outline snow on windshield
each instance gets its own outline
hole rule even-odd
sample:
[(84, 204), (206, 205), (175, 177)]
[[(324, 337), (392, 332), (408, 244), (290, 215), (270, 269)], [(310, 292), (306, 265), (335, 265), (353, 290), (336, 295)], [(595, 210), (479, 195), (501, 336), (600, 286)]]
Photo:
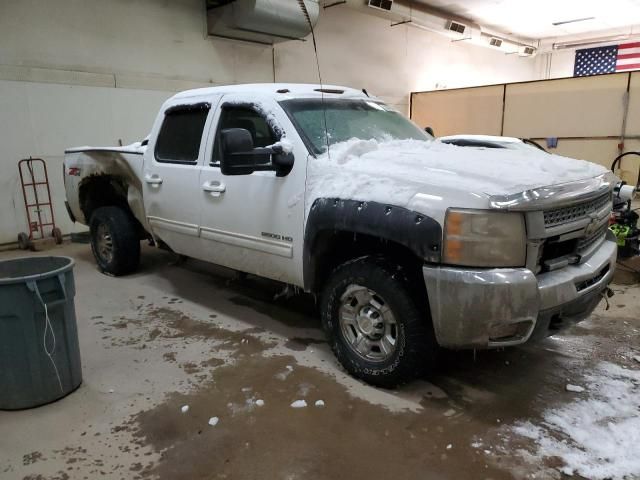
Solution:
[(364, 140), (388, 141), (396, 139), (430, 140), (431, 138), (417, 126), (400, 114), (384, 104), (372, 100), (352, 99), (297, 99), (280, 102), (282, 106), (289, 115), (309, 147), (316, 155), (325, 151), (328, 143), (332, 145), (347, 141), (353, 138)]

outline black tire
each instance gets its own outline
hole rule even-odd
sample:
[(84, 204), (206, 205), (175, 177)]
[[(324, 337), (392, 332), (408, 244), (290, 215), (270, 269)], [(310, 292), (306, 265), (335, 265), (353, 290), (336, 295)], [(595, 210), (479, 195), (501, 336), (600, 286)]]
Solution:
[[(321, 313), (322, 323), (332, 349), (338, 360), (351, 375), (373, 385), (388, 388), (393, 388), (419, 377), (433, 367), (438, 349), (430, 318), (425, 289), (413, 288), (408, 274), (404, 269), (378, 256), (369, 256), (350, 261), (338, 267), (332, 274), (325, 287), (321, 302)], [(390, 308), (395, 324), (392, 328), (395, 333), (395, 346), (388, 358), (372, 361), (358, 353), (346, 337), (340, 319), (340, 310), (343, 305), (343, 294), (347, 299), (355, 286), (361, 286), (378, 295), (372, 298), (377, 298)]]
[(26, 233), (22, 232), (18, 234), (18, 245), (21, 250), (26, 250), (30, 248), (31, 242), (28, 235)]
[[(93, 254), (99, 267), (102, 272), (116, 276), (120, 276), (133, 272), (138, 268), (140, 259), (140, 240), (138, 234), (138, 226), (137, 222), (130, 213), (118, 207), (109, 206), (98, 208), (92, 213), (90, 223), (91, 246)], [(110, 249), (106, 250), (101, 242), (105, 234), (109, 237)]]
[(52, 236), (55, 240), (58, 245), (62, 244), (63, 242), (63, 235), (61, 230), (57, 227), (56, 227), (52, 229)]

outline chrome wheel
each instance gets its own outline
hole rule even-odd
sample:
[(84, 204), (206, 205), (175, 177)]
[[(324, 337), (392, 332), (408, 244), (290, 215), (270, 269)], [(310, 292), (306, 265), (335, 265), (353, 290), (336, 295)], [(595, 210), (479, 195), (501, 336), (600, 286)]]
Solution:
[(383, 362), (392, 357), (396, 350), (398, 337), (398, 329), (393, 313), (388, 305), (375, 291), (359, 285), (348, 285), (346, 290), (340, 299), (339, 316), (340, 327), (345, 340), (357, 355), (368, 361), (377, 362)]
[(98, 225), (96, 235), (96, 244), (97, 252), (105, 263), (111, 263), (113, 259), (113, 242), (111, 234), (106, 224), (102, 223)]

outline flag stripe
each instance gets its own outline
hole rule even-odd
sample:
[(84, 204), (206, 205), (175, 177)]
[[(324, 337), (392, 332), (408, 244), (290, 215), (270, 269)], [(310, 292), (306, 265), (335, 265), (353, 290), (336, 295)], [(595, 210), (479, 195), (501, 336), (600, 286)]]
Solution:
[(640, 69), (640, 63), (635, 63), (633, 64), (619, 65), (616, 67), (616, 71), (634, 70), (639, 69)]
[(617, 61), (616, 65), (623, 65), (634, 64), (640, 62), (640, 57), (636, 57), (634, 58), (626, 59)]
[(620, 54), (617, 56), (618, 60), (632, 59), (636, 59), (640, 58), (640, 52), (636, 53), (624, 54)]
[(618, 50), (619, 49), (640, 48), (640, 42), (633, 42), (631, 43), (621, 44), (618, 46)]

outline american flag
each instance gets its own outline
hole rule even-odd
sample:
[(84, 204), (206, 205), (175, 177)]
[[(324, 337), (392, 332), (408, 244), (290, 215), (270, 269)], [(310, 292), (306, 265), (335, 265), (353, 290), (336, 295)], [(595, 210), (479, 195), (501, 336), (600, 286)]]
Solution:
[(575, 55), (574, 72), (574, 76), (587, 76), (634, 70), (640, 69), (640, 42), (633, 42), (624, 44), (582, 49), (577, 50)]

